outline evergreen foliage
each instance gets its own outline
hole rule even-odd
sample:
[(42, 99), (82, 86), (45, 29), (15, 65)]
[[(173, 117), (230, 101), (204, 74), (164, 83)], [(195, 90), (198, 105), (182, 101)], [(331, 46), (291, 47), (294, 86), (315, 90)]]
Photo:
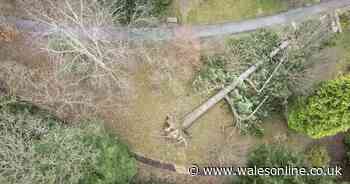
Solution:
[(117, 23), (127, 24), (131, 23), (140, 18), (145, 19), (143, 18), (150, 17), (159, 17), (164, 16), (164, 15), (168, 9), (172, 2), (172, 0), (99, 0), (100, 3), (105, 6), (109, 7)]
[(135, 161), (128, 150), (127, 146), (122, 143), (117, 139), (111, 136), (103, 127), (101, 122), (95, 121), (89, 121), (83, 122), (70, 126), (64, 124), (46, 112), (42, 111), (34, 106), (19, 102), (14, 98), (6, 97), (2, 97), (0, 105), (0, 158), (1, 162), (0, 173), (0, 183), (50, 183), (54, 184), (59, 183), (103, 183), (124, 184), (129, 183), (131, 179), (136, 173)]
[[(303, 155), (289, 150), (285, 147), (281, 145), (268, 145), (264, 144), (259, 146), (251, 152), (248, 156), (248, 167), (267, 168), (284, 168), (288, 166), (293, 167), (297, 167), (299, 168), (305, 166), (305, 161)], [(295, 176), (297, 175), (289, 176), (273, 176), (239, 176), (238, 183), (243, 184), (279, 184), (334, 184), (334, 178), (326, 176)]]
[(316, 92), (315, 94), (306, 98), (300, 98), (292, 107), (291, 111), (288, 116), (288, 123), (289, 127), (297, 131), (308, 135), (314, 138), (319, 138), (327, 136), (331, 136), (336, 134), (340, 132), (344, 132), (350, 128), (350, 75), (346, 76), (343, 76), (331, 81), (324, 82)]

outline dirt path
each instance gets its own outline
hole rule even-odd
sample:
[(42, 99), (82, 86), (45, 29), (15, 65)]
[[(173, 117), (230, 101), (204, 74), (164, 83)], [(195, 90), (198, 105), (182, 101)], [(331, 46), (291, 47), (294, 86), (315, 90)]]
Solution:
[[(250, 31), (275, 25), (288, 24), (294, 21), (300, 21), (321, 13), (326, 12), (339, 8), (350, 6), (350, 0), (335, 0), (327, 2), (323, 2), (317, 5), (292, 10), (275, 15), (239, 22), (232, 22), (220, 24), (204, 25), (195, 25), (191, 26), (195, 37), (202, 38), (210, 37), (229, 34), (233, 34)], [(178, 29), (181, 29), (181, 25), (173, 28), (165, 27), (152, 28), (145, 30), (110, 27), (98, 28), (91, 28), (90, 31), (95, 33), (98, 32), (98, 36), (102, 39), (115, 40), (124, 39), (128, 38), (134, 40), (142, 39), (149, 40), (166, 40), (174, 37)], [(31, 32), (35, 35), (45, 35), (45, 33), (56, 30), (51, 30), (45, 25), (33, 21), (14, 18), (15, 17), (8, 17), (7, 20), (16, 25), (19, 30)]]

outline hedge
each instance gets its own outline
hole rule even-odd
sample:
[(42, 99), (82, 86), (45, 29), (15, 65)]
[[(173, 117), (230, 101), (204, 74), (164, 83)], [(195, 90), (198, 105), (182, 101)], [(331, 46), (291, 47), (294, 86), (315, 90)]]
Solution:
[(350, 75), (346, 76), (342, 76), (334, 80), (331, 80), (323, 83), (315, 94), (311, 96), (306, 98), (302, 98), (298, 99), (296, 103), (294, 103), (288, 116), (288, 123), (289, 127), (297, 131), (308, 135), (314, 138), (321, 138), (327, 136), (331, 136), (336, 134), (340, 132), (344, 132), (350, 128)]

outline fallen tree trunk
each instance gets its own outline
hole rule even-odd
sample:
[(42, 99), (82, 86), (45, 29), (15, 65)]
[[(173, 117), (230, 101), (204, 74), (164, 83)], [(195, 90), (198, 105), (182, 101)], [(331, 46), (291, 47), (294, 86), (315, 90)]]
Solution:
[[(191, 127), (196, 120), (200, 117), (212, 107), (220, 101), (241, 83), (245, 80), (261, 66), (261, 65), (265, 62), (261, 61), (252, 66), (247, 70), (240, 75), (238, 79), (234, 80), (230, 85), (224, 88), (215, 95), (209, 99), (193, 111), (184, 117), (182, 125), (182, 129), (185, 130)], [(272, 58), (278, 54), (281, 50), (285, 49), (288, 45), (288, 41), (285, 41), (276, 49), (272, 52), (271, 51), (270, 57)]]

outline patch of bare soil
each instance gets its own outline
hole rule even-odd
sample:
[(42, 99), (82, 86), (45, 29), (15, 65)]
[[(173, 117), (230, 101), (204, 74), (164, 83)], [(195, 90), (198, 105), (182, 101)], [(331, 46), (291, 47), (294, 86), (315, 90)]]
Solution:
[(342, 172), (344, 175), (342, 179), (346, 181), (350, 181), (350, 166), (347, 159), (346, 151), (344, 143), (344, 133), (339, 133), (338, 135), (326, 137), (315, 141), (314, 143), (316, 144), (325, 145), (331, 158), (330, 166), (334, 167), (338, 166), (342, 167)]
[(326, 145), (329, 153), (331, 157), (331, 163), (329, 163), (333, 166), (340, 165), (344, 166), (344, 163), (346, 155), (345, 146), (343, 142), (344, 138), (344, 134), (342, 133), (336, 134), (338, 135), (323, 138), (319, 140), (316, 140), (315, 143), (320, 143), (318, 144)]

